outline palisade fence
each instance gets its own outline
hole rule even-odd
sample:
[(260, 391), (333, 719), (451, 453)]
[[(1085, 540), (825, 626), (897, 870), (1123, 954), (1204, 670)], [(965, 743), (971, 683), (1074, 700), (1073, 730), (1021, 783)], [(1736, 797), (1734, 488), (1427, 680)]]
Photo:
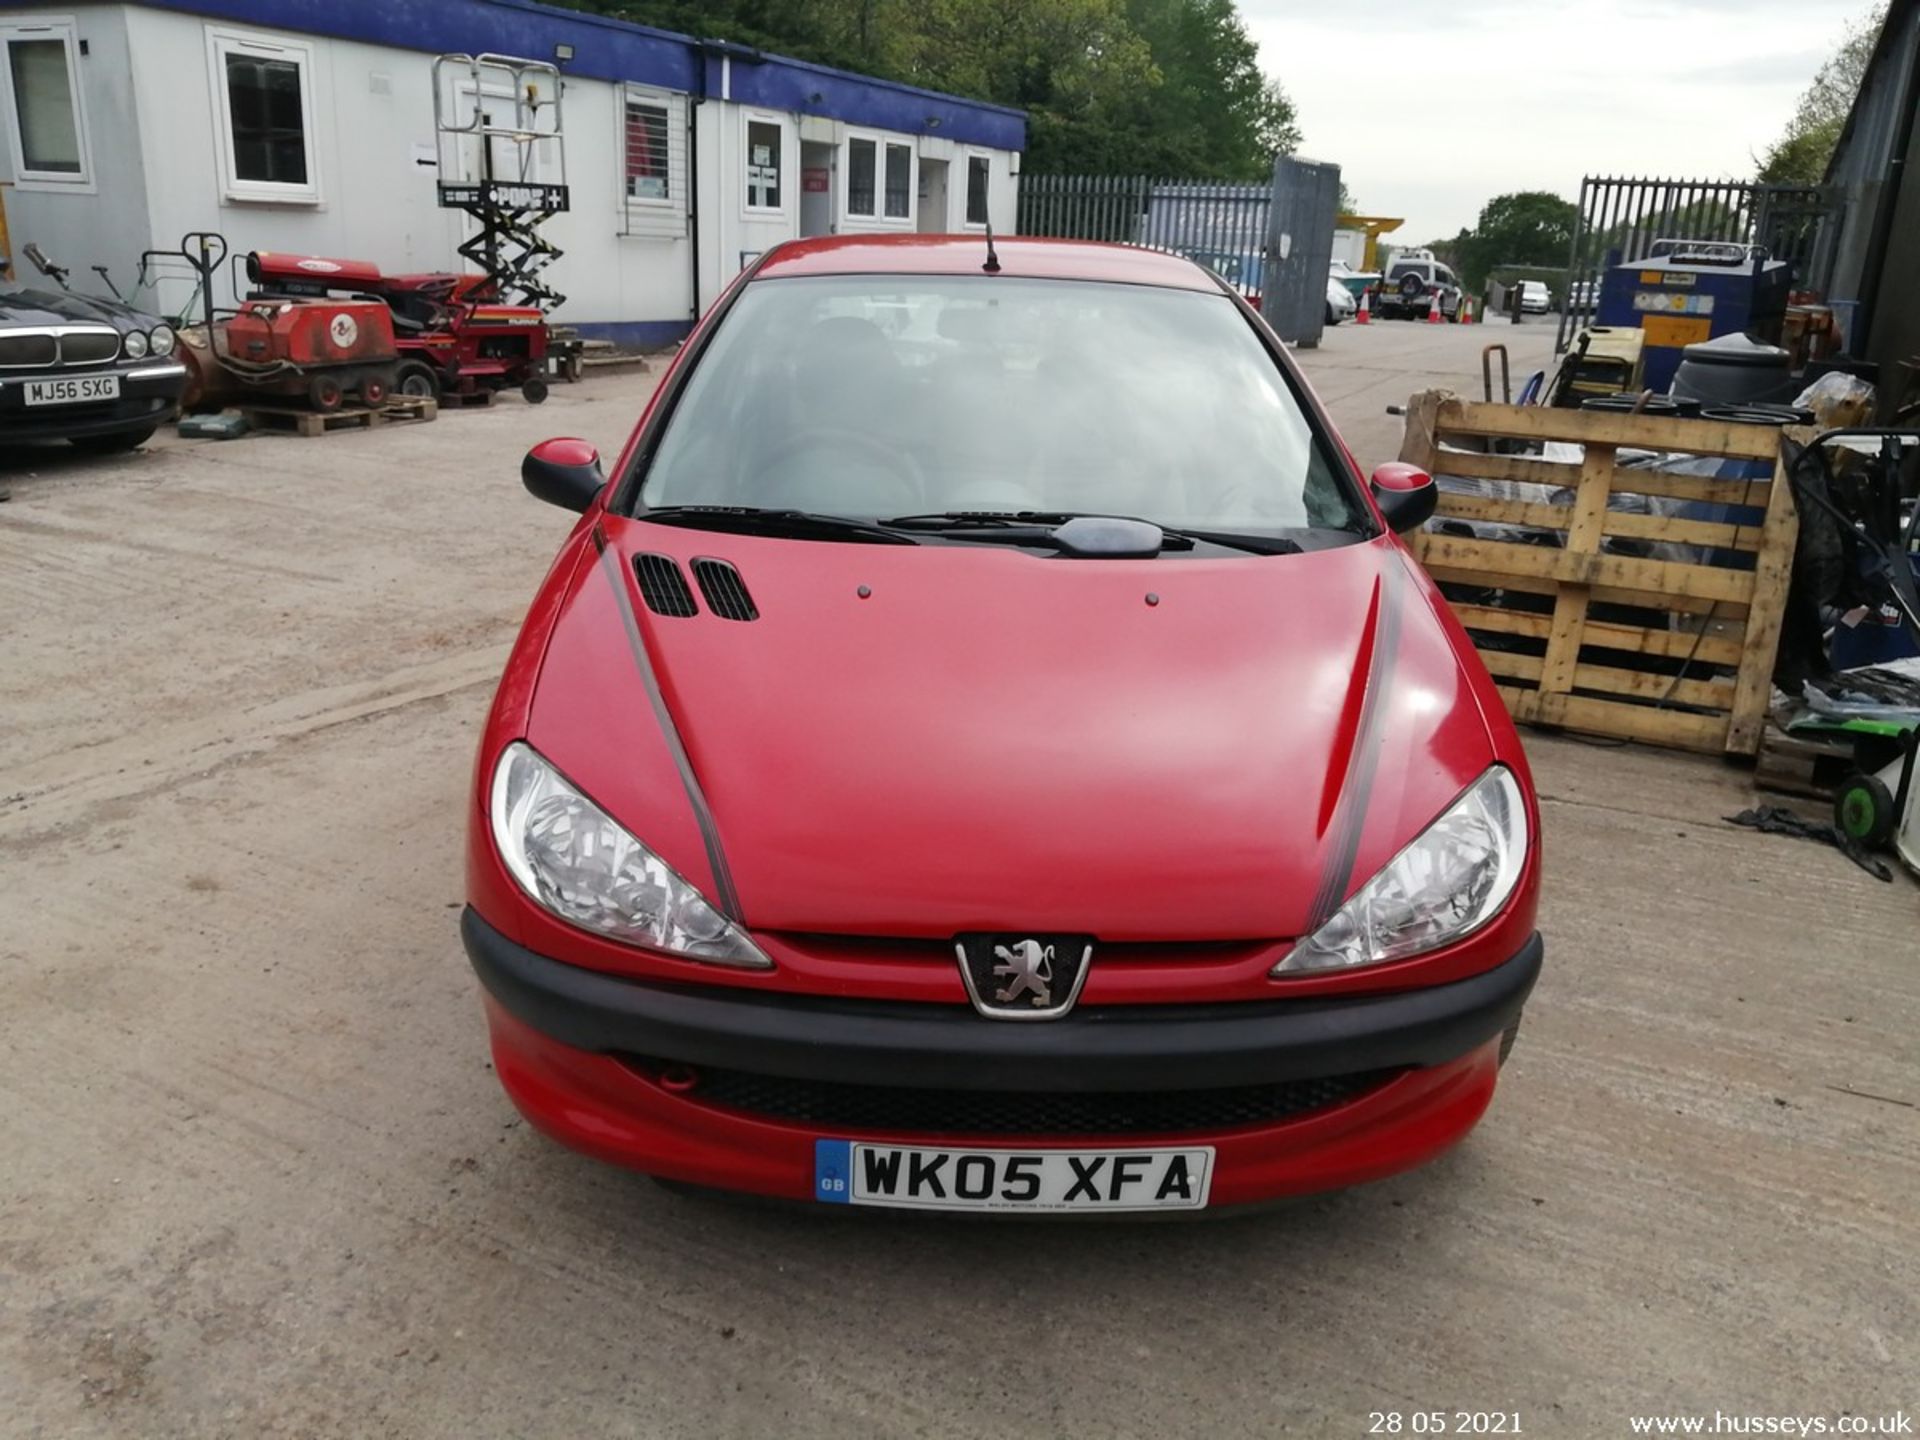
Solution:
[(1207, 265), (1244, 292), (1259, 295), (1272, 198), (1270, 184), (1221, 183), (1141, 176), (1026, 175), (1019, 178), (1018, 230), (1020, 234), (1126, 243), (1177, 253)]
[(1823, 291), (1830, 285), (1843, 210), (1837, 189), (1744, 182), (1589, 176), (1583, 180), (1569, 263), (1568, 299), (1562, 310), (1556, 350), (1565, 351), (1595, 315), (1600, 280), (1610, 265), (1643, 257), (1657, 239), (1723, 241), (1764, 246), (1772, 257), (1792, 264), (1794, 289)]

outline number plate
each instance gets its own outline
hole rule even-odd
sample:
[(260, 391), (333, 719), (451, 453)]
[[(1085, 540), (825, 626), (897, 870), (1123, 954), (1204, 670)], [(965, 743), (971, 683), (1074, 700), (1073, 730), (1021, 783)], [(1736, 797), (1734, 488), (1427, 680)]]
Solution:
[(1016, 1150), (958, 1147), (938, 1149), (824, 1139), (816, 1141), (816, 1199), (830, 1203), (944, 1210), (1117, 1212), (1206, 1207), (1215, 1152), (1212, 1147), (1087, 1150)]
[(30, 380), (24, 383), (25, 405), (36, 406), (94, 402), (119, 399), (120, 394), (120, 377), (116, 375), (101, 375), (64, 379)]

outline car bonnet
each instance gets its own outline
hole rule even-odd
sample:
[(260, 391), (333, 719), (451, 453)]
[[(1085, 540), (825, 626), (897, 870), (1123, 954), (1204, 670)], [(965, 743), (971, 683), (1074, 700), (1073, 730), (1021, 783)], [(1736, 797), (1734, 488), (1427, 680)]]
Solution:
[[(529, 718), (529, 739), (605, 808), (739, 919), (772, 930), (910, 936), (1016, 925), (1139, 941), (1279, 937), (1305, 934), (1448, 805), (1493, 758), (1488, 728), (1420, 576), (1390, 538), (1274, 558), (1072, 561), (1006, 548), (866, 546), (713, 534), (604, 517), (598, 563), (581, 568), (551, 638)], [(634, 561), (678, 571), (693, 611), (642, 592)], [(726, 561), (748, 606), (703, 591), (694, 561)]]

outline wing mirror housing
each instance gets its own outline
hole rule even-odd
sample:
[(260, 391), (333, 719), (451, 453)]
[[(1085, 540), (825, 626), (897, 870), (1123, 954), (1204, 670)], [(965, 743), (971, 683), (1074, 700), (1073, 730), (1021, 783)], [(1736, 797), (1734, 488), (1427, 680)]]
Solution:
[(565, 437), (546, 440), (533, 447), (522, 461), (521, 474), (525, 487), (535, 498), (574, 512), (584, 512), (592, 505), (605, 483), (599, 455), (594, 446), (581, 438)]
[(1379, 466), (1372, 474), (1370, 490), (1383, 518), (1395, 533), (1404, 533), (1417, 529), (1433, 516), (1437, 507), (1438, 489), (1431, 475), (1415, 466), (1400, 462), (1389, 462)]

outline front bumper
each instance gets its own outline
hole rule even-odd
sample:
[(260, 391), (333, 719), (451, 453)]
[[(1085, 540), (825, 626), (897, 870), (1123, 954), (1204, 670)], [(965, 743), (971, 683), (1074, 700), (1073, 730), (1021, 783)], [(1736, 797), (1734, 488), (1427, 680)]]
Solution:
[[(912, 1143), (986, 1133), (951, 1127), (883, 1129), (746, 1111), (701, 1094), (703, 1066), (814, 1091), (850, 1086), (946, 1093), (1088, 1096), (1188, 1092), (1196, 1102), (1233, 1088), (1367, 1079), (1334, 1103), (1271, 1121), (1124, 1134), (1127, 1145), (1179, 1139), (1217, 1147), (1213, 1204), (1223, 1205), (1360, 1183), (1424, 1162), (1465, 1135), (1491, 1100), (1501, 1032), (1517, 1018), (1540, 970), (1542, 947), (1537, 934), (1510, 960), (1478, 976), (1424, 989), (1362, 996), (1203, 1005), (1088, 1007), (1042, 1026), (989, 1021), (968, 1008), (655, 984), (613, 977), (548, 959), (511, 942), (469, 909), (462, 917), (463, 941), (486, 991), (496, 1070), (513, 1101), (535, 1125), (564, 1143), (606, 1160), (692, 1183), (806, 1200), (813, 1195), (813, 1140), (825, 1134)], [(993, 1143), (1038, 1148), (1093, 1141), (1120, 1132), (1089, 1129), (1012, 1134), (998, 1129)]]
[[(176, 361), (164, 358), (117, 369), (7, 375), (0, 379), (0, 441), (38, 441), (105, 435), (153, 428), (174, 418), (187, 380), (187, 369)], [(66, 379), (116, 373), (122, 381), (118, 399), (98, 402), (30, 407), (25, 404), (25, 383), (30, 380)]]

